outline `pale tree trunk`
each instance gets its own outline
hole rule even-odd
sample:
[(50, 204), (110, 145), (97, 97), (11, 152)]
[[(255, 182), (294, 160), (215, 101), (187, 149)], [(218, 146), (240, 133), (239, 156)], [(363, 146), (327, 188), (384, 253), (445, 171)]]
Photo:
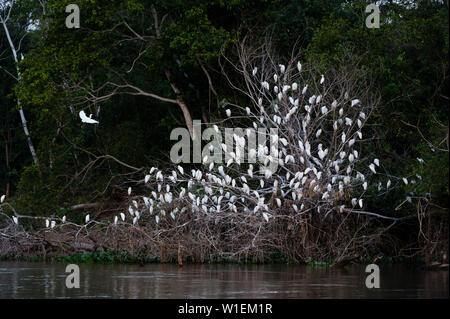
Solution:
[[(168, 81), (172, 89), (176, 96), (176, 100), (183, 113), (185, 121), (189, 131), (192, 140), (196, 140), (195, 131), (193, 125), (193, 121), (188, 107), (183, 99), (180, 91), (176, 85), (174, 81), (172, 81), (170, 72), (167, 70), (165, 70), (165, 74)], [(151, 8), (154, 19), (155, 32), (158, 39), (161, 38), (161, 34), (159, 22), (157, 12), (153, 4)]]
[(177, 86), (175, 84), (171, 79), (170, 72), (166, 70), (165, 72), (167, 80), (168, 80), (177, 98), (176, 99), (177, 103), (181, 109), (183, 113), (185, 121), (192, 139), (193, 140), (197, 139), (196, 138), (195, 131), (193, 126), (193, 122), (189, 109), (181, 95), (181, 93)]
[[(27, 125), (27, 123), (23, 109), (20, 101), (18, 97), (17, 100), (17, 104), (19, 108), (19, 111), (24, 132), (27, 139), (28, 146), (33, 159), (33, 161), (36, 165), (38, 162), (38, 158), (35, 151), (29, 132)], [(20, 78), (20, 72), (18, 68), (18, 61), (17, 52), (13, 43), (11, 39), (9, 31), (5, 21), (6, 20), (1, 17), (0, 18), (0, 23), (2, 23), (4, 29), (13, 55), (13, 58), (16, 64), (16, 68), (17, 74), (18, 75), (17, 79), (20, 83), (21, 76)]]

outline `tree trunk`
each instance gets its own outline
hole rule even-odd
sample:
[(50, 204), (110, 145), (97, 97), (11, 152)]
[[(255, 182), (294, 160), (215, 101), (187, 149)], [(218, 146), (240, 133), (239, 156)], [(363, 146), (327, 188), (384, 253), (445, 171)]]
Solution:
[[(27, 139), (28, 146), (33, 159), (34, 164), (38, 164), (38, 159), (31, 139), (27, 125), (27, 123), (24, 112), (21, 105), (19, 98), (17, 98), (17, 104), (19, 108), (19, 111), (24, 132)], [(8, 28), (6, 25), (6, 22), (2, 17), (0, 22), (4, 25), (3, 26), (9, 43), (13, 56), (14, 60), (16, 64), (16, 69), (18, 77), (18, 81), (20, 82), (20, 72), (18, 68), (18, 61), (17, 52), (13, 43), (10, 36)]]

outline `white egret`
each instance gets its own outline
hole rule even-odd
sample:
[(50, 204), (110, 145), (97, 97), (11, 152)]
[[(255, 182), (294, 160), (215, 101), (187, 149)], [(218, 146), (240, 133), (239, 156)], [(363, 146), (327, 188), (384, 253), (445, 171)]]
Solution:
[(352, 107), (356, 105), (360, 102), (358, 99), (355, 99), (351, 101), (351, 105)]
[(88, 223), (90, 219), (90, 215), (88, 213), (85, 218), (85, 223)]
[(377, 158), (375, 158), (374, 161), (373, 161), (376, 166), (380, 166), (379, 159)]
[(92, 116), (92, 114), (91, 113), (89, 117), (87, 117), (85, 112), (83, 111), (85, 110), (81, 110), (79, 113), (79, 117), (80, 117), (83, 123), (94, 124), (98, 124), (99, 122), (91, 118)]
[(3, 203), (6, 197), (6, 195), (2, 195), (0, 198), (0, 203)]
[(308, 86), (307, 84), (303, 89), (302, 91), (302, 95), (304, 95), (306, 93)]

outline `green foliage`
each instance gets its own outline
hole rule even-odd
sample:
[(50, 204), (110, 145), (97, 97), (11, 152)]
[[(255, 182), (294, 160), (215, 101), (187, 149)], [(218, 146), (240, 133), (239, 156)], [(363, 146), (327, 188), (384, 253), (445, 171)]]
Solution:
[(58, 201), (57, 203), (58, 194), (57, 183), (55, 183), (55, 178), (50, 169), (37, 165), (34, 165), (25, 167), (18, 185), (17, 194), (15, 204), (16, 209), (22, 214), (35, 215), (44, 215), (49, 216), (53, 214), (57, 208)]
[[(444, 138), (448, 137), (448, 7), (437, 1), (419, 1), (410, 8), (395, 0), (381, 3), (381, 26), (378, 30), (365, 27), (365, 6), (372, 1), (313, 0), (157, 0), (152, 2), (143, 0), (74, 0), (81, 7), (81, 29), (68, 29), (65, 25), (67, 1), (47, 1), (45, 16), (38, 1), (18, 0), (11, 14), (10, 31), (14, 39), (22, 39), (20, 51), (26, 58), (18, 64), (22, 76), (20, 84), (14, 77), (17, 67), (9, 55), (9, 44), (0, 28), (0, 52), (6, 52), (0, 63), (0, 195), (9, 191), (16, 209), (22, 214), (39, 215), (67, 215), (70, 205), (94, 200), (107, 201), (110, 193), (107, 187), (123, 182), (128, 171), (115, 162), (97, 161), (91, 170), (85, 168), (105, 153), (135, 167), (149, 167), (166, 160), (171, 144), (169, 133), (173, 128), (184, 125), (183, 116), (177, 105), (142, 96), (125, 94), (124, 89), (116, 96), (96, 102), (88, 101), (91, 96), (88, 92), (108, 82), (129, 83), (145, 91), (173, 99), (177, 98), (165, 73), (169, 71), (195, 119), (201, 118), (206, 110), (212, 115), (219, 114), (227, 103), (243, 104), (245, 97), (230, 88), (218, 62), (222, 53), (236, 62), (233, 45), (238, 38), (249, 36), (258, 43), (270, 36), (281, 62), (299, 51), (302, 59), (315, 63), (317, 74), (338, 68), (357, 55), (360, 87), (371, 86), (373, 93), (381, 96), (380, 107), (372, 116), (365, 137), (376, 133), (376, 139), (361, 152), (381, 159), (379, 180), (384, 184), (388, 176), (406, 176), (410, 182), (405, 186), (401, 180), (394, 180), (394, 190), (380, 196), (377, 187), (369, 187), (368, 210), (386, 214), (409, 214), (411, 207), (406, 205), (400, 213), (392, 210), (411, 193), (426, 197), (442, 207), (448, 207), (449, 160)], [(18, 98), (22, 104), (40, 161), (40, 165), (32, 165), (17, 109)], [(137, 260), (123, 252), (105, 252), (72, 256), (73, 260), (89, 261), (112, 260), (124, 261)], [(79, 122), (78, 113), (82, 108), (99, 120), (101, 125), (93, 126)], [(155, 33), (151, 4), (158, 12), (159, 21), (164, 21), (160, 36)], [(218, 95), (214, 97), (202, 66), (208, 71)], [(292, 262), (274, 252), (267, 260)], [(230, 262), (227, 256), (211, 256), (211, 261)], [(224, 65), (227, 74), (237, 83), (234, 70)], [(111, 94), (111, 87), (96, 92), (98, 96)], [(308, 259), (310, 265), (328, 265)], [(155, 257), (142, 255), (139, 260), (151, 260)], [(144, 36), (146, 41), (141, 41), (132, 30)], [(416, 158), (424, 159), (421, 165)], [(122, 176), (112, 181), (112, 176)], [(418, 133), (419, 128), (426, 141)]]
[[(363, 153), (377, 154), (383, 164), (383, 174), (405, 177), (412, 177), (416, 182), (405, 187), (400, 179), (396, 191), (381, 198), (377, 196), (377, 189), (372, 190), (371, 208), (390, 213), (404, 198), (404, 194), (414, 191), (419, 195), (430, 194), (438, 202), (443, 202), (448, 196), (448, 152), (431, 151), (430, 147), (413, 127), (418, 123), (422, 133), (432, 143), (438, 145), (449, 132), (441, 127), (443, 123), (448, 123), (448, 109), (442, 106), (448, 105), (448, 74), (443, 70), (448, 69), (448, 8), (435, 2), (422, 1), (414, 8), (408, 9), (399, 4), (389, 3), (381, 6), (381, 24), (379, 29), (370, 29), (365, 26), (365, 3), (354, 3), (343, 6), (344, 13), (340, 17), (332, 14), (317, 31), (308, 47), (307, 58), (317, 62), (321, 68), (328, 69), (343, 63), (347, 56), (359, 56), (359, 68), (366, 71), (367, 76), (373, 78), (373, 90), (378, 91), (381, 97), (380, 108), (371, 116), (371, 125), (376, 131), (378, 138), (375, 142), (367, 146)], [(417, 158), (427, 159), (424, 166), (419, 164)], [(422, 179), (416, 178), (417, 173)], [(384, 185), (387, 178), (383, 178)]]

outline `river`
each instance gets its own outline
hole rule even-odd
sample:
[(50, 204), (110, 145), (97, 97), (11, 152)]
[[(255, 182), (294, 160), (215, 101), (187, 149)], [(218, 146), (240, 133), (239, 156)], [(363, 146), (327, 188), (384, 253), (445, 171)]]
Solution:
[(0, 262), (0, 298), (179, 298), (183, 299), (188, 298), (449, 298), (449, 288), (448, 271), (426, 271), (405, 266), (380, 266), (380, 288), (367, 289), (365, 282), (367, 275), (364, 265), (352, 265), (344, 269), (332, 268), (313, 268), (305, 266), (271, 265), (185, 265), (181, 267), (170, 264), (148, 264), (143, 266), (127, 264), (80, 264), (80, 288), (67, 289), (66, 284), (66, 263)]

